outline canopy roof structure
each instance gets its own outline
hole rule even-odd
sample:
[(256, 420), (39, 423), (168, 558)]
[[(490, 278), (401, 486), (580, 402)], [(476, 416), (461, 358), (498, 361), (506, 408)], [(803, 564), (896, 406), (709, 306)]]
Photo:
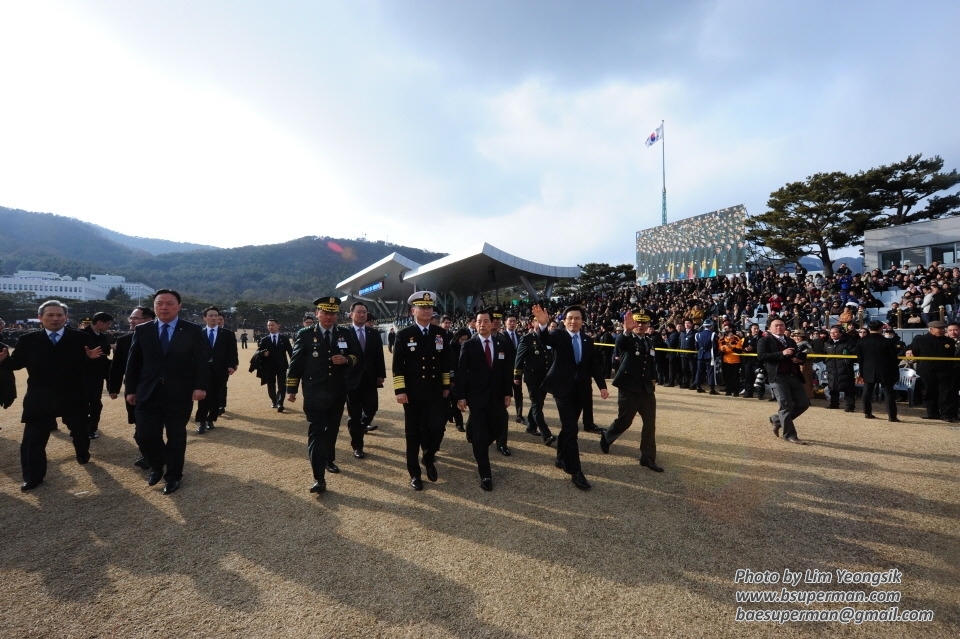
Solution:
[(337, 291), (345, 296), (345, 301), (360, 300), (374, 304), (384, 316), (405, 315), (407, 297), (417, 290), (431, 290), (438, 294), (440, 308), (446, 311), (469, 310), (473, 300), (483, 293), (513, 287), (523, 287), (532, 298), (545, 298), (550, 296), (553, 286), (559, 280), (579, 277), (581, 268), (552, 266), (522, 259), (485, 243), (478, 248), (447, 256), (423, 266), (395, 252), (351, 276), (337, 285)]

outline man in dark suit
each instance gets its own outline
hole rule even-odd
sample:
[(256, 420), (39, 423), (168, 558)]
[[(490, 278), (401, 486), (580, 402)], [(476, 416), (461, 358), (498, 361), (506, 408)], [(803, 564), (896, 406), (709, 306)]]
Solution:
[(368, 311), (364, 302), (356, 301), (350, 307), (351, 329), (356, 336), (362, 352), (361, 365), (350, 369), (347, 380), (349, 391), (347, 396), (348, 426), (354, 458), (361, 459), (365, 457), (364, 446), (364, 437), (378, 409), (378, 389), (382, 387), (386, 376), (382, 341), (377, 330), (367, 325)]
[(656, 369), (653, 341), (645, 335), (651, 319), (644, 312), (628, 313), (623, 320), (624, 332), (616, 338), (616, 347), (620, 355), (620, 363), (611, 383), (619, 389), (618, 402), (618, 416), (611, 426), (600, 435), (600, 446), (603, 453), (608, 453), (611, 445), (630, 427), (635, 416), (639, 413), (642, 421), (640, 445), (640, 464), (656, 472), (663, 472), (663, 468), (656, 464), (656, 400), (655, 391)]
[[(505, 314), (503, 335), (509, 342), (515, 356), (519, 348), (520, 336), (517, 331), (518, 327), (518, 316), (514, 311), (509, 311)], [(513, 386), (513, 394), (516, 417), (514, 421), (527, 427), (525, 432), (535, 435), (540, 435), (535, 426), (530, 425), (523, 415), (524, 398), (522, 385), (517, 384)]]
[(434, 458), (442, 442), (449, 403), (445, 401), (450, 392), (452, 362), (449, 354), (451, 350), (445, 339), (441, 328), (431, 323), (436, 295), (430, 291), (417, 291), (407, 298), (415, 321), (397, 333), (392, 366), (396, 401), (403, 406), (407, 469), (411, 478), (410, 485), (415, 491), (423, 490), (420, 462), (418, 456), (421, 448), (423, 452), (422, 461), (426, 469), (428, 479), (433, 482), (439, 479)]
[(225, 391), (228, 378), (234, 373), (239, 365), (237, 344), (235, 336), (232, 332), (220, 327), (220, 313), (217, 307), (211, 306), (203, 310), (203, 316), (206, 326), (204, 330), (207, 341), (210, 346), (209, 373), (209, 387), (205, 398), (198, 402), (195, 420), (198, 424), (197, 433), (201, 435), (214, 428), (220, 412), (220, 407), (225, 405)]
[(906, 357), (935, 358), (940, 359), (918, 360), (917, 371), (923, 384), (926, 412), (923, 419), (943, 419), (951, 424), (956, 421), (954, 416), (957, 398), (953, 391), (953, 383), (954, 363), (943, 358), (955, 358), (957, 346), (955, 341), (945, 335), (946, 323), (936, 320), (928, 324), (928, 333), (915, 336), (906, 352)]
[(334, 450), (348, 391), (348, 371), (359, 367), (362, 357), (359, 343), (351, 330), (336, 326), (340, 301), (336, 295), (315, 299), (318, 323), (298, 332), (286, 380), (287, 399), (293, 404), (302, 383), (304, 398), (304, 412), (308, 421), (308, 433), (307, 450), (315, 482), (309, 491), (318, 494), (326, 491), (325, 472), (339, 473), (339, 469), (334, 462)]
[(486, 309), (477, 313), (476, 320), (478, 334), (465, 342), (461, 347), (456, 376), (457, 407), (462, 411), (469, 409), (469, 426), (472, 438), (473, 453), (478, 467), (481, 489), (491, 491), (493, 487), (489, 451), (490, 443), (495, 440), (502, 421), (506, 418), (513, 394), (512, 374), (514, 360), (492, 336), (492, 310)]
[[(509, 361), (514, 362), (516, 355), (516, 348), (513, 342), (506, 333), (501, 331), (504, 325), (504, 314), (499, 308), (493, 307), (491, 311), (491, 338), (495, 340)], [(509, 414), (505, 412), (499, 426), (496, 431), (495, 439), (498, 451), (505, 456), (511, 456), (512, 452), (508, 445), (509, 427)], [(458, 365), (454, 361), (453, 366)]]
[(268, 319), (267, 324), (268, 334), (259, 341), (256, 356), (259, 362), (257, 374), (263, 384), (267, 385), (268, 394), (274, 408), (280, 413), (284, 412), (283, 402), (284, 398), (283, 393), (285, 387), (288, 365), (288, 356), (292, 354), (292, 349), (289, 339), (280, 333), (281, 325), (274, 319)]
[[(151, 321), (156, 318), (152, 308), (138, 305), (131, 313), (128, 319), (131, 332), (117, 339), (114, 349), (114, 354), (107, 382), (107, 389), (110, 397), (115, 400), (121, 392), (134, 329), (141, 324)], [(135, 425), (135, 407), (124, 400), (127, 416), (127, 424)], [(149, 469), (149, 465), (141, 452), (140, 456), (133, 464), (140, 468)]]
[(800, 366), (805, 360), (805, 353), (800, 352), (795, 341), (786, 335), (786, 325), (782, 319), (777, 318), (770, 323), (769, 333), (758, 340), (757, 350), (758, 365), (765, 366), (768, 382), (773, 388), (775, 397), (779, 404), (779, 412), (769, 417), (775, 437), (779, 437), (782, 428), (784, 439), (789, 442), (802, 445), (807, 443), (798, 438), (794, 420), (806, 411), (810, 405), (806, 390), (805, 379)]
[(514, 365), (514, 384), (519, 385), (522, 381), (526, 384), (530, 405), (527, 418), (528, 425), (527, 432), (541, 436), (545, 445), (550, 445), (557, 441), (546, 423), (543, 413), (545, 395), (542, 389), (543, 382), (552, 361), (551, 350), (542, 342), (539, 329), (535, 319), (528, 321), (528, 331), (520, 340)]
[(589, 390), (592, 378), (596, 383), (604, 400), (609, 396), (601, 368), (601, 358), (590, 338), (582, 333), (584, 311), (578, 304), (565, 308), (563, 316), (563, 328), (550, 331), (545, 330), (550, 319), (548, 312), (538, 305), (533, 305), (532, 312), (538, 323), (543, 343), (552, 347), (554, 351), (554, 360), (545, 378), (544, 389), (554, 395), (561, 423), (556, 466), (563, 469), (571, 475), (572, 481), (578, 489), (587, 490), (591, 487), (582, 471), (579, 454), (577, 422), (581, 414), (583, 398)]
[(33, 490), (43, 482), (47, 468), (46, 447), (51, 430), (56, 429), (58, 416), (69, 429), (78, 463), (86, 464), (90, 458), (86, 417), (87, 401), (85, 378), (93, 361), (103, 354), (99, 347), (92, 348), (93, 344), (86, 333), (66, 327), (67, 307), (57, 300), (48, 300), (39, 307), (38, 314), (42, 329), (22, 336), (12, 354), (5, 348), (0, 349), (0, 367), (10, 371), (26, 368), (28, 372), (27, 391), (23, 401), (23, 410), (21, 420), (24, 424), (24, 432), (20, 450), (23, 479), (21, 491)]
[(152, 486), (165, 479), (164, 494), (168, 495), (178, 491), (182, 479), (186, 444), (186, 427), (191, 415), (193, 402), (206, 398), (209, 382), (210, 346), (200, 326), (178, 318), (182, 299), (178, 292), (168, 289), (159, 289), (154, 298), (155, 322), (142, 324), (135, 329), (125, 372), (126, 401), (135, 406), (136, 440), (151, 469), (147, 484)]
[(863, 407), (865, 418), (875, 419), (872, 413), (872, 401), (874, 392), (878, 384), (883, 390), (887, 403), (888, 421), (898, 422), (896, 402), (896, 394), (892, 387), (899, 381), (899, 363), (896, 343), (892, 340), (882, 337), (881, 332), (883, 324), (876, 319), (868, 323), (869, 334), (858, 341), (854, 349), (859, 365), (859, 370), (864, 382)]
[(98, 312), (88, 319), (84, 319), (84, 323), (89, 324), (81, 330), (90, 336), (91, 343), (101, 349), (103, 355), (92, 363), (93, 365), (88, 367), (85, 379), (88, 404), (86, 420), (88, 432), (90, 439), (95, 439), (99, 437), (99, 424), (103, 407), (102, 398), (104, 387), (104, 383), (109, 374), (111, 363), (109, 356), (111, 352), (110, 338), (108, 333), (113, 321), (113, 316), (104, 312)]

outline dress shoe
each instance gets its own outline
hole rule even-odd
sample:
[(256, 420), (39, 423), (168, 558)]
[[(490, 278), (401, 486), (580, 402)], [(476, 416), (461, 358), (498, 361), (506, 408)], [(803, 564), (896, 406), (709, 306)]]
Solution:
[(325, 466), (327, 471), (335, 474), (340, 472), (340, 470), (336, 463), (332, 461), (328, 461)]
[(465, 428), (463, 424), (464, 423), (458, 423), (456, 426), (457, 430), (460, 432), (465, 432)]
[(803, 445), (807, 445), (807, 442), (804, 441), (794, 436), (787, 439), (785, 440), (787, 441), (794, 444)]
[(366, 432), (370, 432), (374, 431), (378, 429), (378, 426), (373, 424), (368, 424), (365, 428)]
[(600, 447), (603, 453), (605, 454), (609, 453), (610, 448), (610, 444), (606, 438), (606, 434), (605, 432), (601, 434), (599, 439)]
[(146, 461), (145, 457), (141, 456), (134, 463), (135, 466), (142, 469), (150, 469), (150, 464)]
[(363, 450), (358, 449), (353, 451), (353, 454), (354, 458), (359, 459), (364, 459), (366, 455), (365, 454)]
[(855, 412), (855, 407), (849, 406), (844, 409), (844, 411), (850, 413)]
[(584, 431), (594, 433), (601, 433), (603, 429), (602, 429), (595, 424), (586, 425), (585, 423), (584, 427)]
[(565, 462), (561, 459), (556, 457), (555, 462), (555, 467), (562, 470), (565, 470)]
[(425, 467), (428, 480), (435, 483), (438, 479), (438, 473), (435, 465), (432, 461), (428, 462), (424, 461), (424, 465)]
[(640, 465), (646, 467), (655, 472), (664, 472), (663, 468), (656, 464), (656, 462), (645, 457), (640, 457)]
[(548, 436), (543, 439), (545, 445), (550, 446), (556, 442), (558, 437), (551, 435)]
[(695, 387), (696, 392), (699, 393), (704, 393), (706, 392), (703, 388), (697, 387)]
[(36, 480), (34, 481), (26, 481), (21, 484), (20, 490), (24, 492), (31, 490), (39, 486), (44, 480)]
[(540, 433), (538, 429), (534, 427), (529, 427), (525, 429), (525, 433), (535, 436), (540, 436)]
[(768, 418), (772, 426), (773, 434), (779, 438), (782, 425), (776, 416), (772, 415)]
[(925, 415), (920, 418), (927, 420), (939, 420), (940, 416)]
[(208, 423), (207, 421), (207, 426), (208, 430), (213, 430), (215, 427), (215, 422), (211, 421), (209, 421)]
[(178, 490), (180, 486), (180, 480), (174, 480), (172, 481), (168, 481), (163, 489), (162, 494), (167, 495), (172, 494)]
[(506, 446), (498, 446), (497, 448), (500, 453), (505, 456), (511, 456), (512, 454), (510, 449)]
[(77, 454), (77, 460), (79, 464), (83, 465), (88, 463), (91, 457), (89, 452), (82, 454)]
[(895, 417), (888, 418), (888, 421), (891, 422), (898, 422), (902, 421), (900, 420), (896, 417)]
[(208, 423), (207, 422), (204, 422), (200, 423), (196, 430), (197, 434), (205, 434), (209, 429)]
[(424, 487), (422, 480), (418, 477), (411, 478), (410, 486), (416, 491), (422, 491)]
[(866, 414), (863, 416), (867, 419), (876, 419), (876, 417), (872, 414)]
[(709, 392), (710, 395), (719, 395), (719, 392), (714, 389), (711, 389)]
[(571, 476), (572, 482), (578, 489), (583, 490), (588, 490), (592, 487), (582, 472), (577, 472)]
[(527, 420), (522, 416), (518, 415), (515, 420), (515, 422), (523, 425), (527, 425)]
[(99, 431), (94, 431), (90, 433), (89, 434), (89, 439), (96, 439), (100, 437), (100, 435)]
[(492, 478), (482, 478), (480, 481), (480, 486), (483, 490), (488, 492), (492, 491), (493, 487)]
[(309, 490), (312, 493), (317, 494), (325, 492), (326, 488), (326, 484), (325, 479), (316, 480)]
[(274, 409), (276, 409), (278, 407), (276, 403), (277, 402), (275, 402), (271, 404), (271, 408)]
[(278, 405), (277, 408), (277, 412), (280, 413), (284, 413), (284, 408), (282, 405)]
[(225, 412), (225, 407), (219, 407), (218, 410), (218, 417), (221, 416), (223, 416)]
[(148, 477), (148, 486), (153, 486), (160, 482), (163, 476), (162, 471), (152, 471)]
[(824, 408), (831, 409), (839, 409), (839, 405), (829, 405)]

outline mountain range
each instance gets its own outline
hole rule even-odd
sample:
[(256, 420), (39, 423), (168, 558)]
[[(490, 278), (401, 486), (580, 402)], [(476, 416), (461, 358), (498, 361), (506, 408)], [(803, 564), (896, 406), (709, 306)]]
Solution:
[(309, 303), (318, 296), (333, 294), (336, 283), (395, 251), (422, 265), (445, 255), (379, 241), (374, 242), (317, 236), (308, 236), (280, 244), (225, 249), (202, 245), (128, 236), (93, 224), (49, 213), (38, 213), (0, 207), (0, 274), (11, 275), (18, 270), (50, 271), (74, 277), (103, 273), (124, 276), (128, 282), (142, 282), (153, 288), (173, 288), (184, 294), (213, 303), (228, 305), (242, 299), (269, 302), (294, 302)]

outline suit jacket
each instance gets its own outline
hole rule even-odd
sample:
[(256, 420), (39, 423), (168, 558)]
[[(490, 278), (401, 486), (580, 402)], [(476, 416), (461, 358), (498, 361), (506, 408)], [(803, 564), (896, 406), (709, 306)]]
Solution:
[(23, 401), (22, 422), (26, 423), (50, 418), (63, 417), (65, 422), (85, 414), (87, 403), (85, 389), (85, 377), (90, 374), (92, 360), (86, 356), (85, 347), (94, 347), (89, 335), (79, 330), (65, 328), (63, 334), (55, 347), (43, 329), (26, 334), (21, 337), (12, 353), (0, 364), (0, 368), (11, 371), (26, 368), (28, 372), (27, 389)]
[[(229, 376), (227, 369), (232, 367), (235, 371), (239, 366), (237, 339), (234, 332), (223, 328), (218, 328), (216, 332), (216, 340), (211, 350), (209, 359), (211, 380), (217, 380), (221, 382)], [(207, 335), (207, 330), (204, 326), (203, 333), (209, 344), (209, 339)]]
[(461, 347), (456, 377), (457, 381), (456, 390), (458, 400), (464, 399), (469, 406), (485, 406), (493, 404), (502, 405), (505, 397), (512, 396), (513, 365), (514, 359), (509, 351), (505, 350), (505, 346), (513, 347), (508, 338), (502, 343), (490, 336), (492, 353), (492, 366), (488, 366), (482, 338), (478, 335), (466, 341)]
[(440, 327), (430, 324), (427, 335), (423, 334), (421, 328), (415, 322), (397, 333), (392, 366), (395, 394), (406, 394), (411, 401), (443, 401), (443, 392), (450, 389), (451, 370), (455, 364), (452, 360), (452, 351), (444, 337), (444, 332)]
[[(798, 349), (796, 342), (788, 336), (784, 335), (787, 346), (785, 346), (771, 333), (760, 338), (757, 343), (757, 354), (758, 364), (763, 364), (766, 368), (768, 383), (772, 383), (776, 380), (781, 362), (786, 359), (783, 355), (782, 351), (788, 348)], [(794, 375), (803, 375), (799, 365), (795, 365), (791, 362), (793, 370)]]
[(125, 395), (135, 394), (138, 406), (153, 400), (192, 403), (193, 390), (209, 390), (209, 371), (210, 347), (202, 328), (196, 324), (180, 319), (170, 339), (169, 352), (163, 354), (159, 338), (158, 319), (136, 326), (131, 344), (125, 374)]
[[(361, 365), (350, 369), (347, 376), (347, 383), (350, 390), (361, 388), (368, 389), (377, 387), (377, 379), (386, 379), (385, 361), (383, 350), (383, 345), (379, 332), (375, 329), (364, 326), (365, 346), (362, 350)], [(356, 337), (358, 332), (352, 325), (347, 328)], [(359, 347), (359, 338), (357, 340)]]
[[(272, 339), (272, 335), (268, 334), (259, 341), (258, 345), (259, 363), (258, 376), (263, 378), (278, 372), (285, 372), (288, 367), (288, 356), (292, 355), (292, 348), (289, 338), (282, 334), (278, 334), (278, 345), (274, 346)], [(270, 355), (264, 355), (265, 350)]]
[(884, 385), (895, 385), (899, 379), (899, 371), (898, 350), (896, 340), (885, 338), (875, 333), (870, 333), (858, 342), (854, 349), (860, 368), (860, 373), (865, 383), (880, 383)]
[(114, 348), (114, 352), (107, 381), (108, 394), (119, 394), (121, 390), (131, 344), (133, 337), (133, 332), (118, 338)]
[(551, 331), (541, 330), (541, 338), (544, 344), (552, 347), (554, 351), (554, 360), (545, 378), (543, 386), (545, 390), (555, 395), (566, 395), (576, 388), (583, 394), (590, 394), (591, 377), (600, 389), (607, 389), (602, 370), (602, 360), (591, 339), (581, 332), (581, 360), (578, 365), (575, 361), (572, 339), (566, 328)]
[[(5, 409), (12, 405), (17, 396), (16, 380), (13, 371), (4, 367), (0, 367), (0, 407)], [(9, 350), (9, 346), (0, 341), (0, 350), (7, 349)]]

